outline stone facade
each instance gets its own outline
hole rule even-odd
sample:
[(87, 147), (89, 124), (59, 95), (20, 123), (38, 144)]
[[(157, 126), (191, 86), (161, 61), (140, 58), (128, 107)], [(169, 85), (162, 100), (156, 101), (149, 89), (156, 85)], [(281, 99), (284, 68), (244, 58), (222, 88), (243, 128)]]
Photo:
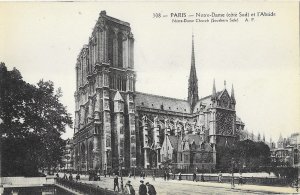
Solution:
[(272, 147), (271, 150), (271, 159), (273, 163), (277, 166), (285, 166), (300, 167), (300, 153), (299, 149), (300, 145), (300, 134), (298, 133), (293, 133), (292, 135), (287, 138), (283, 138), (281, 134), (277, 142), (277, 147)]
[[(182, 134), (179, 136), (167, 136), (167, 140), (166, 138), (165, 141), (169, 141), (169, 143), (163, 142), (163, 147), (161, 153), (162, 153), (162, 157), (165, 156), (164, 160), (171, 159), (174, 166), (174, 168), (182, 169), (195, 170), (211, 170), (215, 168), (216, 164), (216, 154), (215, 145), (211, 144), (206, 141), (205, 137), (198, 134), (188, 134), (184, 136)], [(164, 150), (164, 145), (168, 146), (168, 151)], [(169, 144), (172, 145), (169, 148)]]
[(238, 139), (239, 132), (243, 130), (243, 126), (237, 120), (235, 108), (236, 104), (233, 87), (230, 96), (225, 85), (223, 90), (217, 92), (214, 83), (212, 94), (203, 98), (199, 99), (198, 94), (198, 83), (195, 65), (194, 46), (194, 38), (192, 43), (191, 71), (190, 71), (188, 96), (187, 100), (166, 97), (138, 92), (135, 90), (136, 76), (134, 69), (134, 40), (129, 23), (108, 16), (105, 11), (102, 11), (92, 33), (88, 44), (84, 46), (78, 56), (76, 66), (76, 86), (75, 99), (76, 105), (74, 135), (74, 170), (98, 170), (107, 171), (120, 168), (129, 169), (136, 167), (148, 168), (159, 167), (162, 161), (161, 156), (162, 143), (166, 136), (186, 136), (190, 134), (198, 136), (213, 149), (217, 145), (231, 144)]

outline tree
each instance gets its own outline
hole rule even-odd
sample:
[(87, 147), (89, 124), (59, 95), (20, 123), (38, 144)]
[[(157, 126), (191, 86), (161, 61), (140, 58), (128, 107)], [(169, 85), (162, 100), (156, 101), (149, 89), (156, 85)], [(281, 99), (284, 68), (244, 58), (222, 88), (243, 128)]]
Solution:
[(18, 70), (14, 68), (12, 71), (8, 71), (4, 63), (0, 63), (0, 121), (2, 121), (0, 125), (1, 135), (2, 169), (3, 175), (33, 175), (37, 173), (38, 168), (50, 167), (54, 167), (61, 162), (61, 158), (63, 155), (63, 150), (65, 143), (61, 136), (67, 125), (72, 127), (72, 119), (64, 106), (60, 103), (59, 99), (62, 95), (60, 88), (55, 92), (53, 82), (49, 81), (46, 82), (42, 80), (38, 82), (37, 86), (31, 85), (22, 80), (22, 76)]
[(172, 165), (173, 163), (171, 159), (166, 158), (165, 160), (161, 162), (161, 165), (162, 169), (169, 169)]
[(233, 146), (223, 147), (217, 147), (217, 164), (218, 168), (225, 171), (229, 171), (230, 170), (232, 161), (234, 161), (235, 167), (236, 169), (241, 170), (245, 168), (250, 171), (255, 171), (260, 170), (264, 167), (266, 167), (270, 165), (270, 155), (271, 155), (269, 147), (263, 142), (254, 142), (251, 140), (245, 140), (243, 141), (239, 141), (232, 145)]

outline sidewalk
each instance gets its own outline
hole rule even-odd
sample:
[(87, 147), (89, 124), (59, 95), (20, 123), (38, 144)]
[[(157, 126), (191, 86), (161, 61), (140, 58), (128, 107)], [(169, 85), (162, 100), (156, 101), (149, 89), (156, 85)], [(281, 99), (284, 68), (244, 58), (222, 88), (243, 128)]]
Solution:
[(233, 188), (230, 186), (232, 185), (228, 183), (224, 183), (206, 182), (196, 182), (184, 180), (179, 181), (177, 180), (169, 180), (168, 182), (185, 184), (188, 185), (202, 186), (218, 188), (222, 188), (239, 190), (243, 191), (254, 192), (276, 193), (287, 194), (300, 194), (298, 193), (297, 193), (295, 188), (287, 187), (268, 186), (254, 185), (247, 185), (249, 184), (239, 185), (235, 184), (235, 187)]
[[(163, 178), (155, 178), (155, 181), (153, 181), (152, 177), (147, 177), (146, 176), (145, 181), (149, 181), (156, 187), (158, 183), (161, 184), (173, 183), (174, 184), (178, 183), (179, 184), (203, 187), (221, 188), (228, 189), (236, 191), (240, 191), (258, 193), (258, 192), (262, 193), (285, 194), (300, 194), (300, 193), (297, 193), (295, 188), (287, 187), (268, 186), (256, 185), (251, 185), (247, 184), (241, 185), (235, 184), (235, 188), (232, 188), (230, 183), (226, 183), (206, 182), (199, 182), (201, 181), (196, 182), (185, 180), (174, 180), (164, 181)], [(89, 183), (97, 186), (97, 185), (104, 188), (112, 189), (113, 185), (113, 177), (107, 177), (101, 176), (101, 181), (88, 181), (88, 175), (80, 175), (80, 178), (81, 182)], [(138, 189), (140, 179), (141, 178), (137, 176), (135, 180), (134, 178), (123, 177), (124, 183), (125, 186), (126, 181), (131, 180), (134, 187), (134, 189)], [(63, 178), (63, 176), (62, 172), (58, 175)], [(73, 178), (75, 179), (76, 174), (73, 174)], [(69, 174), (66, 175), (69, 176)]]

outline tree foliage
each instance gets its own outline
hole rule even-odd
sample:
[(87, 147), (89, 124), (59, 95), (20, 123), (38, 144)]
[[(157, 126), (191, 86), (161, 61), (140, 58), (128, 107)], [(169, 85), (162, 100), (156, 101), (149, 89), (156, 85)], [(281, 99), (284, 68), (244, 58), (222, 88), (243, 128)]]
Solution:
[(2, 162), (2, 175), (32, 175), (36, 173), (38, 168), (51, 167), (55, 166), (61, 162), (61, 157), (63, 154), (64, 140), (60, 137), (65, 131), (66, 126), (72, 126), (72, 120), (68, 112), (59, 99), (62, 95), (61, 89), (55, 91), (53, 82), (40, 80), (36, 86), (26, 83), (18, 70), (14, 68), (12, 71), (8, 71), (4, 63), (0, 63), (0, 121)]
[(217, 164), (219, 169), (226, 171), (231, 171), (233, 167), (236, 170), (255, 171), (260, 170), (264, 167), (270, 166), (270, 155), (271, 155), (269, 147), (263, 142), (254, 142), (250, 140), (245, 140), (243, 141), (239, 141), (231, 146), (223, 147), (217, 147)]

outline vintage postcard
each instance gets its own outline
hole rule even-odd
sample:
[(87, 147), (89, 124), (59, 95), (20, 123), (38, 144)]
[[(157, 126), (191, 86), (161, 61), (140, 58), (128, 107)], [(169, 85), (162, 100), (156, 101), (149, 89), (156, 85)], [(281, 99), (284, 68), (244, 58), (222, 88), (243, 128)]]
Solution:
[(261, 2), (239, 1), (173, 1), (167, 2), (123, 1), (86, 2), (0, 2), (0, 58), (1, 102), (0, 117), (1, 139), (1, 173), (0, 194), (7, 194), (205, 194), (233, 194), (298, 193), (300, 157), (299, 147), (300, 133), (299, 1), (267, 1)]

